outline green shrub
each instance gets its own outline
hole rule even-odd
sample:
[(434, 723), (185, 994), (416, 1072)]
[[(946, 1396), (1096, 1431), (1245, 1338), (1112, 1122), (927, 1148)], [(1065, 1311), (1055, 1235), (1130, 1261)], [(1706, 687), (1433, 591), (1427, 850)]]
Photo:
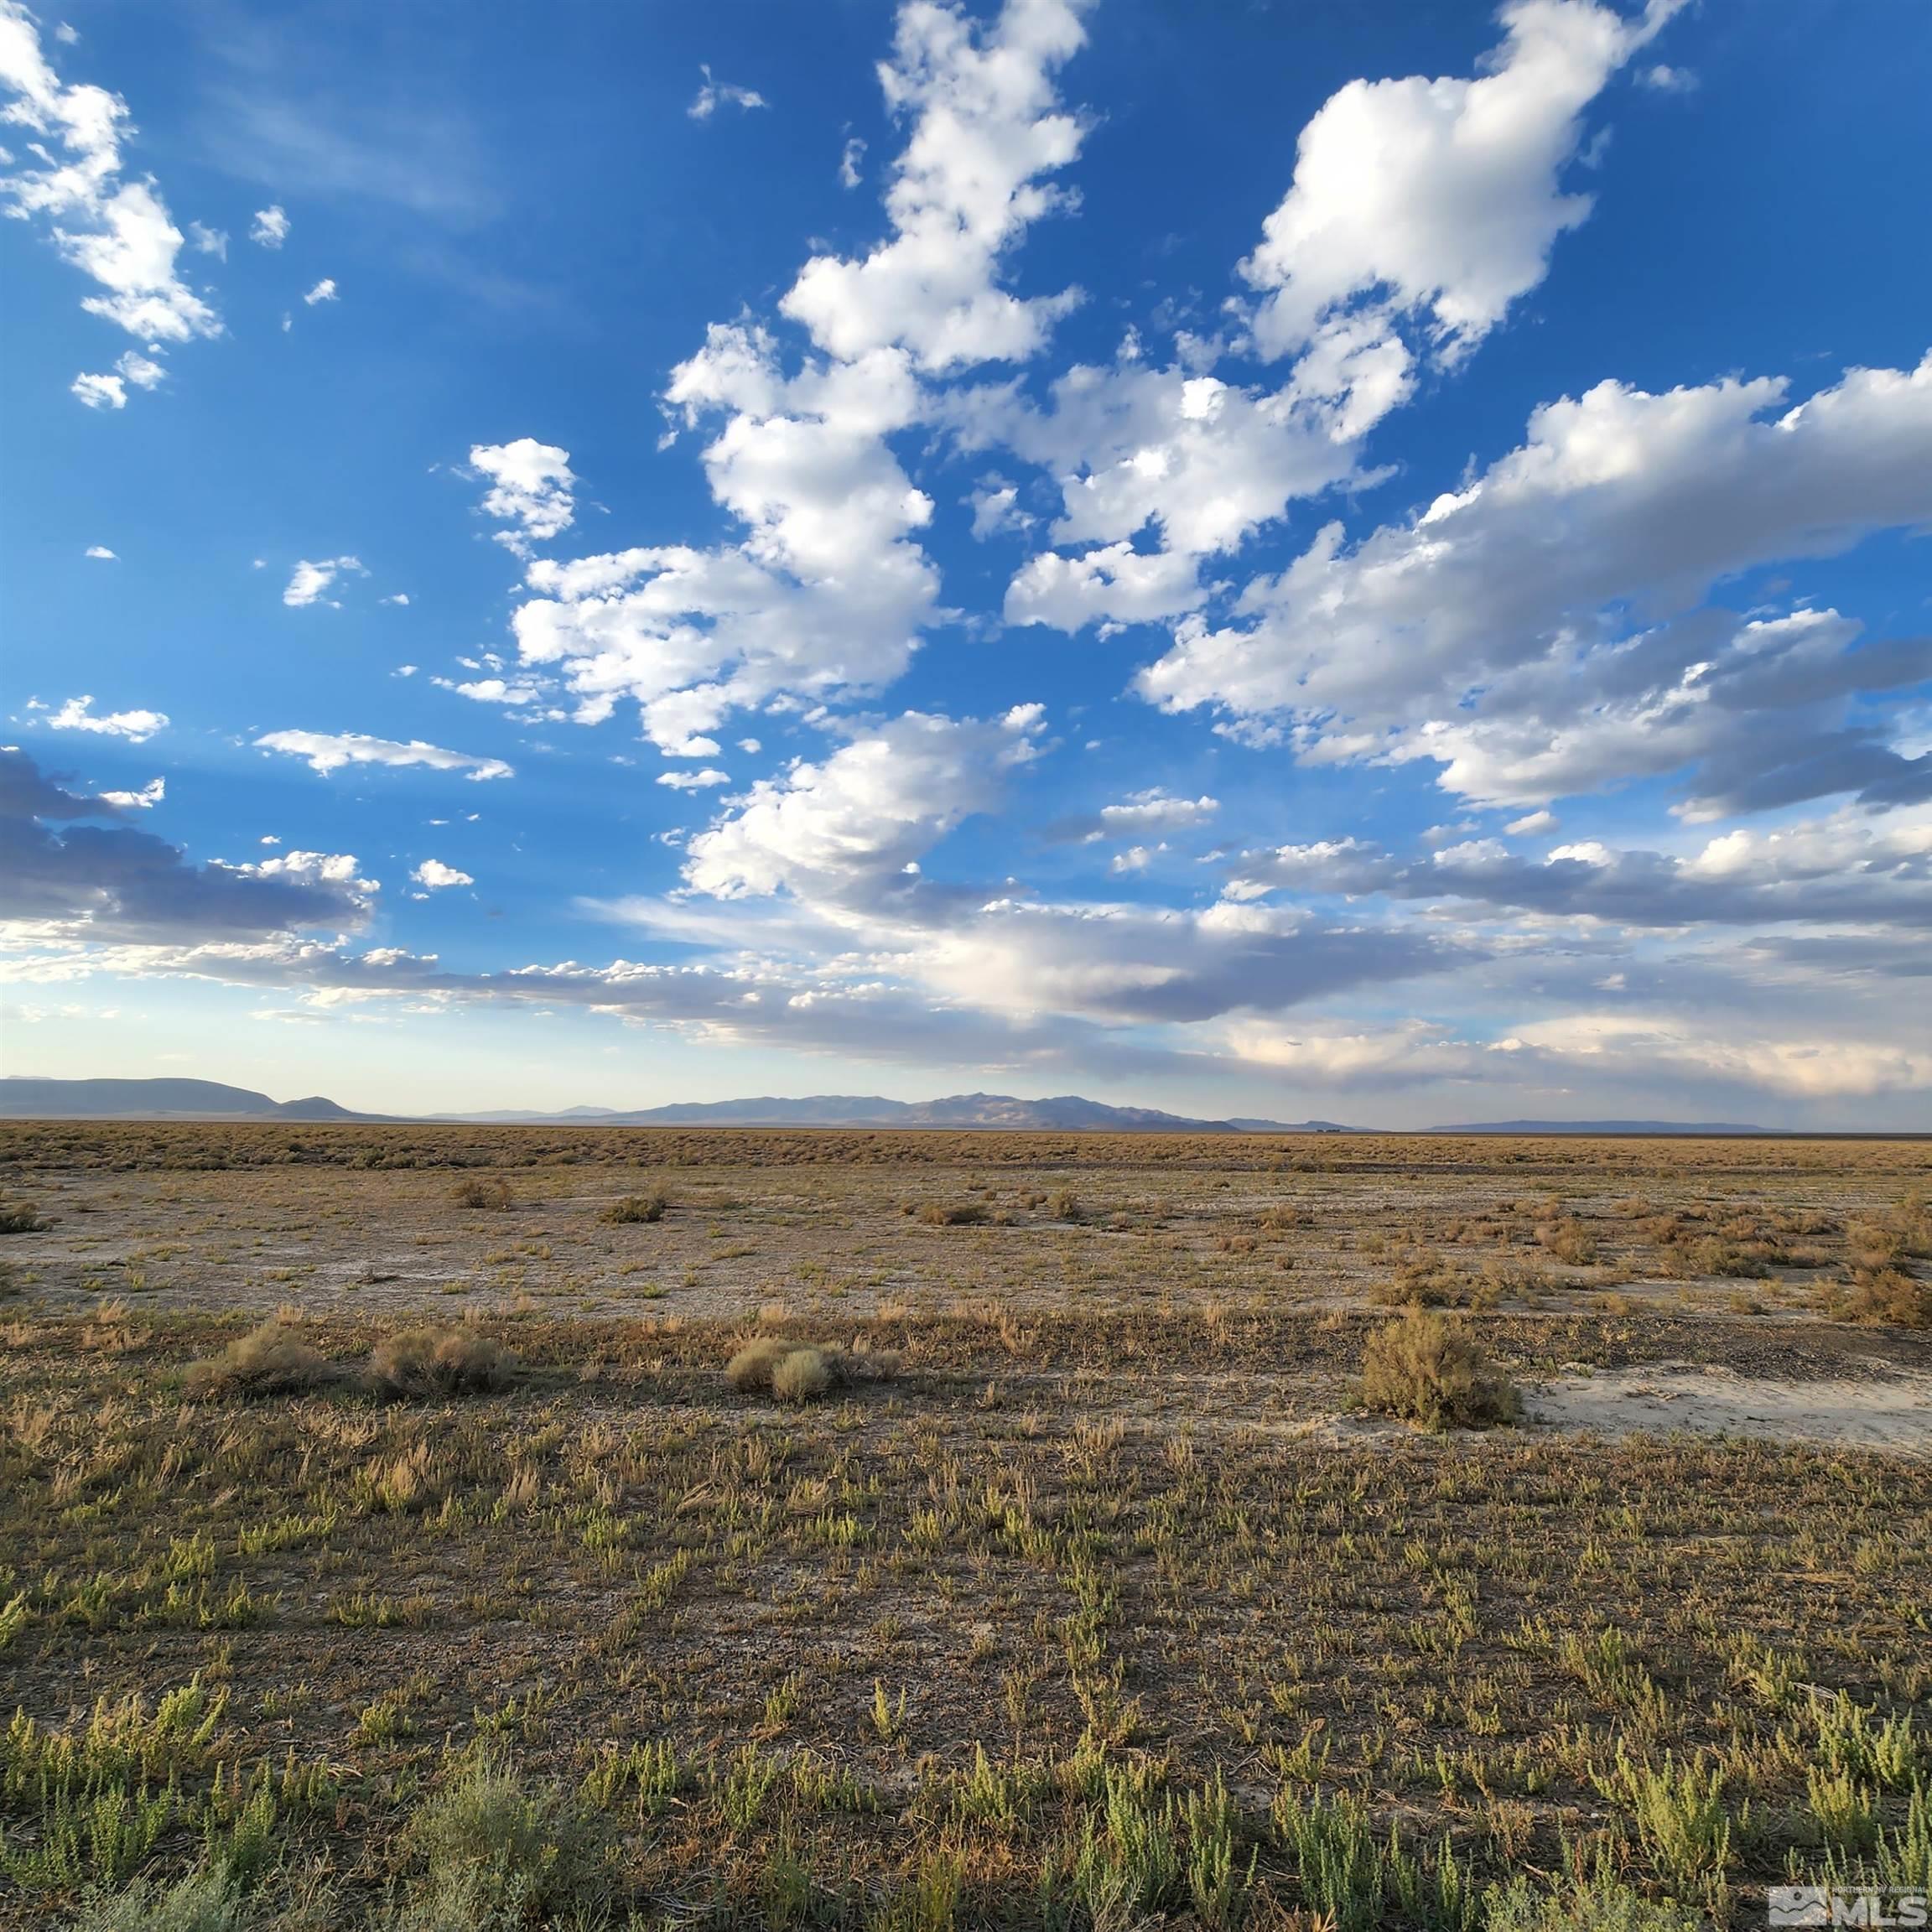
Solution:
[(1185, 1883), (1187, 1866), (1174, 1801), (1171, 1796), (1158, 1800), (1141, 1790), (1130, 1772), (1106, 1766), (1099, 1820), (1090, 1812), (1085, 1820), (1075, 1859), (1072, 1885), (1096, 1932), (1129, 1932), (1177, 1899)]
[(480, 1748), (455, 1762), (442, 1784), (423, 1801), (403, 1833), (404, 1852), (416, 1867), (399, 1924), (407, 1932), (496, 1932), (542, 1924), (574, 1914), (589, 1919), (609, 1901), (609, 1848), (597, 1819), (579, 1804), (553, 1788), (527, 1789), (506, 1762)]
[(243, 1901), (222, 1871), (205, 1867), (165, 1888), (139, 1878), (121, 1892), (94, 1891), (84, 1899), (80, 1911), (70, 1923), (71, 1932), (240, 1932), (249, 1922)]
[(1486, 1932), (1699, 1932), (1704, 1923), (1699, 1914), (1671, 1901), (1650, 1899), (1607, 1878), (1563, 1892), (1535, 1892), (1520, 1877), (1506, 1888), (1493, 1888), (1485, 1898)]
[(1603, 1794), (1626, 1805), (1633, 1815), (1641, 1840), (1661, 1878), (1709, 1898), (1722, 1888), (1732, 1857), (1732, 1821), (1723, 1801), (1720, 1772), (1695, 1762), (1679, 1766), (1668, 1751), (1660, 1766), (1629, 1759), (1620, 1748), (1612, 1773), (1595, 1779)]
[(1279, 1794), (1273, 1811), (1277, 1829), (1293, 1852), (1306, 1901), (1311, 1910), (1338, 1932), (1368, 1932), (1379, 1922), (1387, 1883), (1386, 1857), (1364, 1802), (1342, 1794), (1326, 1802), (1318, 1794), (1307, 1804), (1285, 1791)]

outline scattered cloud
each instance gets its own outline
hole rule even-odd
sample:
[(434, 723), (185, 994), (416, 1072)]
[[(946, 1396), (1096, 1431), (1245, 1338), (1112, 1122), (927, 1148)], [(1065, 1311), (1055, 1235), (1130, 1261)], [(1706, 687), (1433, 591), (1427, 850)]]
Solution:
[[(1358, 480), (1363, 439), (1412, 392), (1421, 361), (1454, 368), (1544, 275), (1555, 238), (1588, 214), (1589, 198), (1561, 192), (1558, 177), (1578, 147), (1583, 112), (1616, 70), (1654, 34), (1682, 0), (1655, 0), (1634, 20), (1585, 0), (1519, 0), (1502, 10), (1506, 39), (1478, 79), (1353, 80), (1330, 98), (1302, 130), (1294, 181), (1240, 272), (1261, 296), (1248, 330), (1224, 341), (1180, 334), (1169, 366), (1150, 364), (1131, 333), (1113, 365), (1078, 365), (1052, 383), (1045, 408), (1010, 387), (952, 399), (948, 418), (967, 449), (1005, 446), (1049, 470), (1061, 490), (1063, 512), (1049, 535), (1055, 546), (1097, 546), (1074, 558), (1045, 553), (1025, 564), (1008, 591), (1006, 620), (1066, 629), (1173, 619), (1208, 600), (1193, 559), (1233, 551), (1293, 502)], [(1213, 363), (1240, 351), (1295, 359), (1286, 382), (1273, 388), (1214, 374)]]
[(1426, 863), (1403, 862), (1376, 844), (1351, 838), (1245, 854), (1231, 881), (1243, 895), (1280, 890), (1476, 903), (1493, 908), (1654, 927), (1855, 922), (1919, 927), (1932, 925), (1932, 807), (1876, 814), (1846, 808), (1822, 819), (1794, 822), (1768, 831), (1741, 827), (1712, 838), (1689, 855), (1613, 848), (1597, 839), (1554, 847), (1541, 860), (1525, 860), (1496, 839), (1467, 841), (1436, 850)]
[(839, 174), (841, 185), (849, 190), (858, 188), (863, 178), (863, 163), (868, 145), (863, 138), (854, 136), (846, 139), (841, 155)]
[(339, 299), (338, 286), (333, 278), (325, 278), (313, 285), (303, 296), (304, 304), (311, 307)]
[[(1040, 408), (1005, 388), (954, 399), (945, 413), (965, 448), (1003, 447), (1046, 469), (1057, 482), (1062, 512), (1048, 532), (1055, 545), (1101, 545), (1082, 558), (1038, 557), (1022, 568), (1010, 595), (1026, 619), (1072, 630), (1090, 621), (1143, 621), (1150, 609), (1141, 585), (1157, 581), (1169, 615), (1201, 602), (1192, 559), (1235, 550), (1258, 529), (1283, 515), (1291, 501), (1317, 495), (1354, 475), (1358, 449), (1320, 408), (1289, 391), (1229, 382), (1181, 363), (1158, 369), (1134, 358), (1105, 366), (1077, 366), (1049, 386), (1047, 407)], [(1137, 550), (1136, 540), (1151, 531), (1158, 549)], [(1060, 595), (1041, 598), (1046, 584)]]
[(198, 221), (190, 221), (188, 232), (191, 244), (198, 252), (226, 261), (230, 237), (226, 232), (207, 226)]
[(1005, 530), (1025, 530), (1033, 520), (1018, 506), (1018, 486), (995, 475), (984, 480), (974, 490), (969, 500), (973, 512), (971, 531), (974, 539), (984, 541)]
[(1058, 820), (1044, 834), (1052, 842), (1093, 843), (1192, 829), (1207, 823), (1220, 811), (1219, 800), (1204, 794), (1194, 798), (1173, 795), (1157, 787), (1135, 793), (1125, 801), (1103, 806), (1098, 813)]
[(709, 64), (700, 66), (704, 80), (687, 111), (688, 117), (700, 121), (710, 119), (720, 105), (730, 106), (746, 111), (767, 107), (769, 104), (764, 96), (755, 90), (714, 80)]
[(933, 505), (909, 480), (887, 439), (917, 422), (927, 405), (923, 375), (1031, 354), (1072, 295), (1021, 301), (997, 283), (1001, 261), (1031, 223), (1062, 204), (1045, 179), (1074, 158), (1081, 123), (1058, 106), (1052, 75), (1083, 42), (1084, 0), (1011, 0), (989, 25), (934, 6), (907, 6), (881, 78), (890, 106), (911, 125), (886, 201), (895, 237), (861, 260), (814, 256), (779, 306), (822, 353), (789, 375), (774, 335), (752, 320), (712, 325), (704, 346), (674, 371), (666, 404), (688, 429), (722, 413), (725, 423), (703, 455), (713, 496), (745, 527), (744, 540), (717, 549), (657, 544), (527, 569), (528, 597), (512, 618), (524, 664), (557, 667), (576, 697), (579, 722), (599, 723), (626, 697), (640, 704), (646, 736), (673, 756), (711, 756), (730, 712), (793, 695), (816, 702), (877, 690), (901, 673), (937, 608), (938, 574), (918, 542)]
[(70, 387), (71, 394), (90, 408), (124, 408), (127, 400), (126, 382), (118, 375), (84, 373), (76, 377)]
[(413, 870), (409, 876), (426, 891), (432, 891), (460, 886), (473, 886), (475, 881), (472, 875), (436, 860), (431, 859), (423, 861)]
[(163, 802), (165, 797), (165, 780), (158, 776), (138, 789), (130, 791), (107, 791), (98, 794), (101, 802), (122, 810), (144, 810)]
[(134, 743), (143, 742), (167, 727), (169, 720), (165, 714), (145, 709), (135, 709), (96, 715), (91, 709), (94, 700), (89, 694), (68, 699), (59, 709), (49, 713), (44, 720), (49, 728), (59, 730), (73, 730), (124, 738)]
[(299, 560), (281, 596), (284, 605), (293, 608), (309, 607), (320, 601), (335, 609), (340, 606), (325, 595), (343, 573), (367, 575), (364, 566), (353, 556), (345, 555), (317, 561)]
[(279, 205), (272, 205), (254, 214), (248, 239), (258, 246), (277, 251), (283, 245), (290, 231), (290, 220)]
[(106, 546), (96, 544), (88, 547), (83, 554), (88, 558), (96, 560), (118, 560), (117, 553)]
[(81, 307), (138, 339), (149, 353), (111, 375), (80, 376), (71, 391), (91, 408), (124, 408), (128, 386), (153, 387), (145, 372), (159, 347), (220, 335), (223, 325), (214, 308), (181, 278), (177, 261), (184, 242), (153, 178), (127, 179), (122, 147), (129, 112), (121, 97), (95, 85), (63, 83), (40, 45), (34, 18), (18, 0), (0, 0), (0, 88), (8, 98), (0, 118), (29, 135), (29, 161), (0, 149), (0, 200), (19, 218), (44, 221), (59, 252), (91, 281), (99, 292), (84, 298)]
[(730, 775), (720, 769), (709, 767), (695, 771), (673, 771), (659, 774), (655, 781), (658, 785), (681, 791), (690, 791), (719, 787), (730, 783)]
[(459, 682), (434, 677), (431, 682), (473, 701), (511, 705), (527, 705), (537, 701), (543, 693), (539, 686), (532, 682), (511, 682), (497, 676), (473, 680)]
[(470, 780), (478, 781), (513, 776), (513, 767), (501, 761), (449, 750), (420, 740), (398, 741), (356, 733), (328, 734), (302, 730), (280, 730), (261, 735), (253, 741), (259, 748), (305, 759), (315, 772), (325, 776), (351, 765), (425, 766), (439, 770), (461, 771)]
[(1051, 552), (1036, 554), (1015, 576), (1005, 594), (1004, 615), (1009, 625), (1046, 624), (1071, 633), (1089, 622), (1136, 623), (1174, 617), (1198, 605), (1205, 596), (1192, 557), (1165, 552), (1140, 553), (1124, 540), (1071, 558)]
[(164, 367), (152, 358), (131, 350), (117, 358), (112, 373), (82, 373), (70, 386), (70, 392), (90, 408), (120, 410), (125, 407), (129, 388), (148, 391), (158, 386), (166, 375)]

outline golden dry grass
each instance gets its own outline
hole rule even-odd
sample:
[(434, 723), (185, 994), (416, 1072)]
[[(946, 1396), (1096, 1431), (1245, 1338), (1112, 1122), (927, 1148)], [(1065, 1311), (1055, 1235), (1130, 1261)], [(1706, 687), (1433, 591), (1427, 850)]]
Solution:
[[(1348, 1413), (1366, 1352), (1441, 1393), (1504, 1376), (1680, 1363), (1795, 1383), (1932, 1368), (1925, 1336), (1828, 1320), (1827, 1300), (1892, 1274), (1921, 1286), (1924, 1148), (1910, 1144), (1557, 1143), (647, 1135), (70, 1124), (0, 1134), (0, 1180), (53, 1224), (8, 1244), (19, 1285), (0, 1322), (0, 1664), (21, 1715), (0, 1745), (0, 1926), (66, 1924), (89, 1877), (111, 1877), (126, 1924), (250, 1859), (252, 1912), (316, 1927), (508, 1923), (932, 1928), (1159, 1924), (1482, 1932), (1681, 1932), (1686, 1919), (1761, 1924), (1765, 1885), (1902, 1857), (1932, 1774), (1932, 1462), (1784, 1443), (1414, 1431)], [(314, 1380), (180, 1401), (191, 1364), (283, 1361), (299, 1346)], [(487, 1402), (417, 1372), (455, 1347), (517, 1367)], [(649, 1228), (599, 1218), (642, 1166), (679, 1205)], [(505, 1181), (515, 1213), (470, 1214), (450, 1200), (456, 1171)], [(1384, 1297), (1401, 1275), (1459, 1311), (1403, 1315), (1390, 1344)], [(1768, 1275), (1670, 1273), (1702, 1240)], [(827, 1399), (768, 1408), (787, 1362)], [(401, 1372), (409, 1400), (378, 1400), (377, 1361)], [(984, 1218), (928, 1227), (923, 1204)]]
[(204, 1400), (229, 1395), (257, 1396), (314, 1389), (329, 1379), (331, 1370), (324, 1358), (296, 1332), (278, 1320), (272, 1320), (227, 1343), (216, 1355), (190, 1363), (182, 1375), (182, 1392), (191, 1400)]
[(384, 1337), (371, 1351), (368, 1366), (369, 1382), (381, 1393), (402, 1397), (420, 1397), (495, 1392), (508, 1385), (512, 1373), (512, 1361), (496, 1341), (472, 1329), (417, 1327)]

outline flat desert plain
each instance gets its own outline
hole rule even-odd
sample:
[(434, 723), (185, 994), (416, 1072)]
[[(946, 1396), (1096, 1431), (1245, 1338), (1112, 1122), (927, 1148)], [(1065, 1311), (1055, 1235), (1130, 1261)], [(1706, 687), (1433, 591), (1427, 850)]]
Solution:
[(1763, 1923), (1771, 1886), (1932, 1884), (1932, 1145), (1904, 1140), (741, 1132), (68, 1122), (0, 1124), (0, 1925), (117, 1928), (640, 1926), (1134, 1928), (1150, 1924), (1630, 1932)]

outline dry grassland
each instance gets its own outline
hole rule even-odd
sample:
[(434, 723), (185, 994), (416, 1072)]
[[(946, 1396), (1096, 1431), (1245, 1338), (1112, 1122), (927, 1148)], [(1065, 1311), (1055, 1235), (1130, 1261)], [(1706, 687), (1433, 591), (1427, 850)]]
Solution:
[[(0, 1124), (0, 1190), (21, 1229), (0, 1236), (0, 1925), (113, 1928), (649, 1926), (1130, 1929), (1145, 1924), (1670, 1932), (1700, 1919), (1758, 1925), (1768, 1883), (1932, 1882), (1932, 1238), (1925, 1144), (813, 1134)], [(1359, 1407), (1365, 1347), (1378, 1378), (1472, 1378), (1516, 1426), (1435, 1431)], [(1735, 1389), (1739, 1431), (1693, 1436), (1618, 1421), (1627, 1389), (1693, 1382)], [(1892, 1431), (1797, 1441), (1793, 1391), (1872, 1389)], [(1551, 1390), (1596, 1389), (1587, 1435), (1534, 1420)]]

